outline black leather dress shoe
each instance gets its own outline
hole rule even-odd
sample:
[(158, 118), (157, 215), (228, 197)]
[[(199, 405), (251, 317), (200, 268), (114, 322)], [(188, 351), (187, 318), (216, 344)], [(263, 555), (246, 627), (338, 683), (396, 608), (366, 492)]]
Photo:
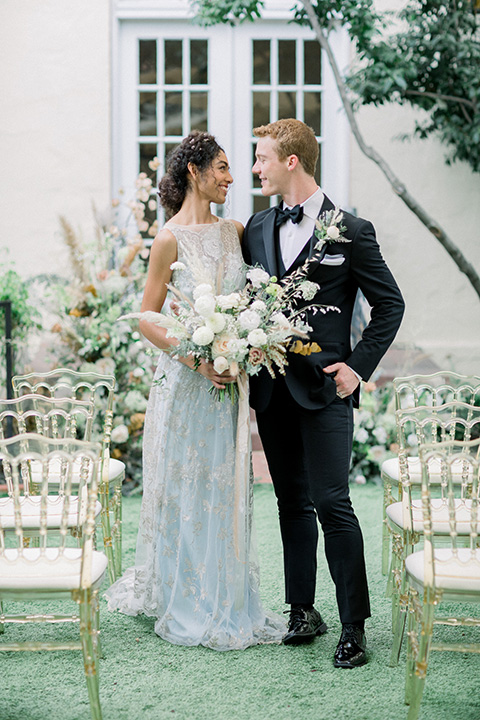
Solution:
[(352, 668), (360, 666), (367, 662), (365, 633), (358, 626), (344, 623), (340, 640), (337, 646), (334, 656), (334, 666), (341, 668)]
[(290, 645), (300, 644), (312, 641), (317, 636), (324, 634), (327, 630), (327, 626), (323, 621), (319, 612), (313, 608), (311, 609), (306, 609), (299, 607), (295, 607), (290, 610), (290, 617), (288, 625), (288, 631), (282, 639), (283, 644)]

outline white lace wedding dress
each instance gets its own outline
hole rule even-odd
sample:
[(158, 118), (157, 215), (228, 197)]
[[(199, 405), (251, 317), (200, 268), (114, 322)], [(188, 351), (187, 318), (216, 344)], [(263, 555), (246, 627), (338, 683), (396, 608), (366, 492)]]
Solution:
[[(156, 617), (155, 632), (169, 642), (184, 645), (202, 645), (218, 650), (241, 649), (258, 643), (279, 642), (285, 630), (284, 618), (265, 612), (259, 598), (258, 570), (251, 553), (252, 495), (251, 482), (239, 496), (236, 478), (236, 440), (238, 406), (227, 399), (221, 403), (209, 393), (210, 381), (162, 352), (150, 395), (145, 423), (143, 459), (143, 496), (135, 563), (107, 592), (108, 607), (130, 615), (142, 613)], [(174, 270), (171, 283), (190, 297), (198, 280), (214, 284), (217, 293), (228, 294), (244, 286), (244, 268), (235, 225), (227, 219), (208, 225), (186, 226), (167, 225), (177, 239), (178, 259), (186, 265), (186, 270)]]

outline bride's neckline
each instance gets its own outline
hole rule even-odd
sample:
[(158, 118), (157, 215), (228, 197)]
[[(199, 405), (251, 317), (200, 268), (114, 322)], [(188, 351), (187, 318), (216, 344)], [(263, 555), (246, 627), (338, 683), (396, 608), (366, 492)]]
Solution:
[(184, 228), (195, 227), (207, 227), (214, 226), (218, 224), (222, 221), (222, 218), (217, 217), (214, 222), (206, 223), (199, 223), (181, 224), (169, 221), (164, 225), (168, 230), (168, 226), (172, 226)]

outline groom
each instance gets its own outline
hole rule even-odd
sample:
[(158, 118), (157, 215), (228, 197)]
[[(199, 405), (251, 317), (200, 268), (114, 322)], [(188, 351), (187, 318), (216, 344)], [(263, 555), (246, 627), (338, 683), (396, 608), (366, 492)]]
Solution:
[[(361, 530), (350, 501), (348, 479), (353, 433), (353, 407), (358, 405), (360, 379), (367, 380), (392, 342), (402, 319), (404, 304), (400, 291), (380, 252), (372, 223), (343, 212), (343, 236), (325, 246), (310, 267), (309, 278), (321, 287), (312, 303), (338, 306), (340, 312), (308, 314), (309, 325), (313, 328), (309, 339), (321, 346), (321, 352), (304, 355), (290, 352), (286, 375), (273, 380), (265, 370), (251, 378), (251, 400), (277, 497), (284, 554), (286, 601), (291, 606), (288, 630), (283, 639), (285, 645), (311, 641), (328, 629), (314, 606), (318, 531), (317, 518), (323, 530), (327, 562), (335, 586), (342, 631), (334, 656), (334, 666), (344, 668), (356, 667), (367, 662), (364, 620), (370, 616), (370, 609)], [(264, 196), (282, 196), (281, 205), (252, 215), (245, 228), (243, 250), (246, 263), (263, 266), (272, 276), (286, 277), (312, 255), (317, 239), (314, 235), (315, 219), (335, 207), (316, 184), (314, 173), (318, 155), (318, 145), (312, 129), (296, 119), (285, 119), (254, 129), (254, 135), (258, 138), (253, 172), (259, 176)], [(372, 308), (370, 320), (353, 352), (350, 343), (352, 312), (358, 288), (362, 291)]]

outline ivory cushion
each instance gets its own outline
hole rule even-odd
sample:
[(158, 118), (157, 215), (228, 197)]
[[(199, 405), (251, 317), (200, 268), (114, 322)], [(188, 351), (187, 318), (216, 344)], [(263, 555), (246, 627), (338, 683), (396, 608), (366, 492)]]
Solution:
[[(18, 549), (6, 549), (0, 556), (0, 589), (33, 591), (37, 589), (66, 590), (78, 589), (80, 585), (80, 577), (82, 548), (64, 548), (63, 554), (59, 554), (59, 548), (47, 548), (43, 556), (39, 548), (24, 548), (20, 553)], [(104, 553), (97, 551), (92, 551), (91, 585), (100, 581), (107, 567), (107, 559)]]
[[(431, 499), (432, 517), (432, 525), (434, 533), (443, 534), (450, 534), (449, 515), (449, 509), (445, 500), (438, 498)], [(467, 535), (471, 532), (471, 500), (463, 500), (455, 499), (456, 530), (458, 534)], [(406, 527), (403, 516), (402, 502), (396, 502), (386, 508), (386, 513), (389, 520), (399, 528), (402, 529)], [(424, 525), (423, 520), (422, 501), (419, 499), (412, 502), (412, 510), (413, 530), (422, 533)]]
[[(458, 548), (458, 557), (454, 556), (451, 548), (437, 548), (435, 552), (435, 587), (447, 590), (459, 590), (480, 592), (480, 548), (473, 553), (467, 548)], [(422, 550), (407, 556), (405, 564), (407, 573), (415, 579), (418, 583), (423, 584), (424, 580), (424, 551)]]

